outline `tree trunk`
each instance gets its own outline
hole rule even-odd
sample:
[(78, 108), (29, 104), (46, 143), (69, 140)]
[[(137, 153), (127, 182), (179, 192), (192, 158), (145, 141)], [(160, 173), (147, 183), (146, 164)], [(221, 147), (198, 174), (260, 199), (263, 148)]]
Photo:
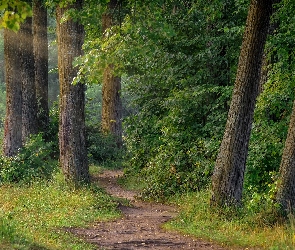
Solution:
[(34, 48), (35, 70), (35, 78), (36, 96), (38, 103), (38, 110), (37, 114), (38, 122), (38, 131), (46, 133), (48, 128), (49, 120), (48, 93), (48, 50), (47, 27), (47, 11), (41, 0), (33, 0), (33, 42)]
[(73, 85), (71, 84), (74, 77), (77, 75), (78, 69), (73, 67), (73, 61), (75, 57), (82, 55), (82, 47), (84, 34), (83, 26), (71, 19), (61, 22), (61, 18), (67, 9), (74, 8), (78, 10), (82, 8), (82, 0), (77, 0), (75, 3), (65, 8), (57, 7), (57, 27), (58, 49), (58, 61), (60, 88), (60, 99), (59, 136), (60, 158), (60, 164), (66, 180), (67, 181), (75, 185), (79, 184), (81, 182), (89, 182), (89, 169), (87, 159), (87, 155), (85, 138), (85, 86), (80, 83)]
[[(109, 133), (115, 136), (117, 146), (120, 147), (122, 146), (122, 103), (120, 95), (121, 87), (121, 78), (113, 74), (114, 66), (109, 64), (104, 71), (102, 91), (102, 128), (103, 132), (107, 134)], [(104, 33), (107, 29), (112, 27), (113, 21), (112, 14), (118, 6), (119, 2), (118, 0), (111, 0), (108, 5), (107, 13), (104, 14), (102, 20), (102, 28)]]
[(272, 1), (266, 0), (252, 0), (249, 8), (245, 31), (242, 44), (237, 72), (232, 98), (224, 135), (217, 158), (214, 171), (212, 178), (212, 188), (213, 194), (211, 200), (212, 205), (239, 205), (241, 201), (246, 160), (248, 152), (248, 147), (256, 99), (259, 89), (260, 76), (264, 46), (266, 41), (272, 10)]
[(288, 213), (294, 212), (295, 206), (295, 101), (294, 101), (288, 133), (284, 149), (280, 167), (280, 178), (278, 184), (277, 202), (281, 205), (282, 209), (283, 209)]
[(22, 94), (21, 89), (20, 66), (21, 68), (20, 60), (19, 35), (12, 31), (5, 28), (4, 33), (4, 45), (5, 67), (6, 96), (6, 114), (4, 126), (3, 151), (5, 156), (12, 156), (16, 154), (18, 150), (22, 145)]
[(32, 22), (32, 18), (29, 16), (21, 26), (19, 31), (21, 51), (22, 54), (21, 59), (21, 69), (22, 91), (22, 135), (23, 143), (32, 134), (36, 134), (38, 130), (37, 129), (37, 104), (35, 88), (35, 79), (34, 62), (33, 43)]

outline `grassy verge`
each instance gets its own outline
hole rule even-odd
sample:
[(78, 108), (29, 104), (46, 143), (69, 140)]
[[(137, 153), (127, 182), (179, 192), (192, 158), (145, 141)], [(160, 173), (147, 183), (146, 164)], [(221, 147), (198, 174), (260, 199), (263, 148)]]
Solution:
[(210, 196), (209, 192), (187, 194), (179, 198), (174, 197), (172, 201), (180, 206), (181, 212), (177, 218), (165, 225), (166, 229), (177, 231), (210, 241), (213, 241), (226, 246), (247, 248), (279, 250), (280, 249), (295, 249), (295, 226), (294, 219), (290, 218), (289, 222), (283, 223), (268, 223), (273, 218), (268, 218), (276, 215), (272, 214), (267, 214), (263, 211), (254, 213), (244, 208), (239, 211), (215, 211), (210, 207), (209, 202)]
[(91, 245), (86, 243), (70, 234), (66, 233), (62, 228), (71, 227), (82, 227), (94, 221), (111, 219), (119, 216), (119, 212), (116, 209), (116, 202), (112, 199), (96, 186), (86, 187), (74, 190), (69, 188), (63, 183), (61, 175), (57, 174), (51, 182), (45, 182), (35, 183), (29, 186), (11, 185), (4, 185), (0, 186), (0, 249), (81, 249), (86, 250), (95, 248)]

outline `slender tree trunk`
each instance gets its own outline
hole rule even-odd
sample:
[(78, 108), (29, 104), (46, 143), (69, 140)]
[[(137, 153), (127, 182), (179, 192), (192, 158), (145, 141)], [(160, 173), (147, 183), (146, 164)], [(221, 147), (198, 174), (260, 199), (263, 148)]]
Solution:
[(35, 88), (35, 77), (34, 62), (33, 43), (32, 22), (32, 18), (28, 17), (22, 25), (19, 31), (21, 50), (22, 55), (21, 58), (21, 69), (22, 91), (22, 134), (23, 142), (32, 134), (36, 134), (38, 130), (37, 129), (37, 104)]
[(280, 178), (278, 184), (277, 202), (281, 205), (282, 209), (289, 213), (294, 212), (295, 206), (295, 101), (294, 101), (288, 133), (284, 149), (280, 166)]
[(73, 85), (71, 84), (74, 77), (77, 75), (78, 69), (73, 67), (73, 62), (74, 58), (82, 54), (82, 47), (84, 34), (83, 26), (71, 19), (61, 22), (61, 18), (67, 9), (74, 8), (78, 10), (82, 8), (82, 0), (77, 0), (73, 5), (64, 8), (57, 7), (57, 26), (58, 48), (58, 61), (60, 88), (60, 105), (59, 136), (60, 158), (60, 162), (66, 181), (76, 185), (82, 182), (89, 182), (89, 171), (87, 159), (87, 155), (85, 138), (85, 86), (80, 83)]
[(241, 203), (246, 160), (248, 152), (248, 147), (256, 99), (259, 91), (259, 86), (263, 52), (267, 36), (272, 10), (272, 1), (268, 0), (252, 0), (249, 8), (245, 31), (242, 44), (239, 61), (236, 79), (231, 103), (224, 135), (217, 158), (214, 171), (212, 178), (212, 188), (213, 194), (211, 200), (212, 205), (237, 205)]
[[(117, 146), (120, 147), (122, 146), (122, 103), (120, 95), (121, 87), (121, 79), (119, 76), (115, 76), (113, 72), (115, 67), (113, 65), (109, 65), (104, 69), (102, 92), (102, 128), (103, 132), (107, 134), (109, 133), (115, 136)], [(107, 13), (103, 14), (102, 23), (103, 33), (107, 29), (112, 27), (113, 23), (113, 14), (116, 8), (118, 8), (119, 0), (111, 0), (108, 5)]]
[(22, 145), (22, 95), (21, 86), (20, 69), (21, 65), (20, 60), (19, 35), (12, 31), (5, 28), (4, 33), (4, 45), (5, 67), (6, 96), (6, 114), (4, 126), (3, 151), (5, 156), (12, 156), (16, 154), (18, 150)]
[(47, 26), (47, 11), (41, 0), (33, 0), (33, 42), (34, 48), (35, 70), (35, 78), (36, 96), (38, 103), (38, 110), (37, 114), (38, 122), (38, 132), (46, 132), (48, 127), (49, 121), (48, 93), (48, 49)]
[(102, 110), (102, 128), (103, 132), (107, 134), (109, 133), (115, 136), (117, 146), (120, 147), (122, 146), (122, 106), (120, 94), (121, 88), (121, 78), (117, 76), (114, 76), (112, 72), (113, 68), (110, 64), (104, 71), (102, 93), (103, 97)]

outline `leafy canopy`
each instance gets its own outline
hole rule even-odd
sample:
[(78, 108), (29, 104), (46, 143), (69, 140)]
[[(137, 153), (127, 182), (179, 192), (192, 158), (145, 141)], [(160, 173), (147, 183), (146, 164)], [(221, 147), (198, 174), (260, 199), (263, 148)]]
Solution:
[(20, 29), (20, 25), (27, 17), (31, 17), (32, 15), (32, 10), (31, 6), (27, 3), (23, 1), (15, 0), (2, 0), (0, 6), (0, 28), (7, 28), (12, 30), (16, 32)]

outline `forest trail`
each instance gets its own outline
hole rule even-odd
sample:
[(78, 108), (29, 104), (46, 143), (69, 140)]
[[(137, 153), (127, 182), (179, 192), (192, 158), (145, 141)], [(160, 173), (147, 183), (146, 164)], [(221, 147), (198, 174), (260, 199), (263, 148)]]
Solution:
[(177, 208), (175, 207), (157, 203), (143, 202), (135, 198), (137, 193), (133, 191), (124, 190), (117, 182), (118, 177), (122, 176), (122, 171), (116, 170), (107, 170), (94, 178), (111, 196), (126, 199), (130, 201), (130, 206), (119, 205), (118, 207), (122, 212), (122, 218), (108, 222), (98, 222), (87, 228), (68, 228), (67, 231), (76, 235), (97, 246), (97, 249), (118, 249), (122, 250), (141, 249), (159, 249), (164, 250), (168, 249), (205, 250), (226, 250), (223, 247), (187, 236), (184, 236), (177, 233), (166, 231), (160, 226), (177, 215)]

